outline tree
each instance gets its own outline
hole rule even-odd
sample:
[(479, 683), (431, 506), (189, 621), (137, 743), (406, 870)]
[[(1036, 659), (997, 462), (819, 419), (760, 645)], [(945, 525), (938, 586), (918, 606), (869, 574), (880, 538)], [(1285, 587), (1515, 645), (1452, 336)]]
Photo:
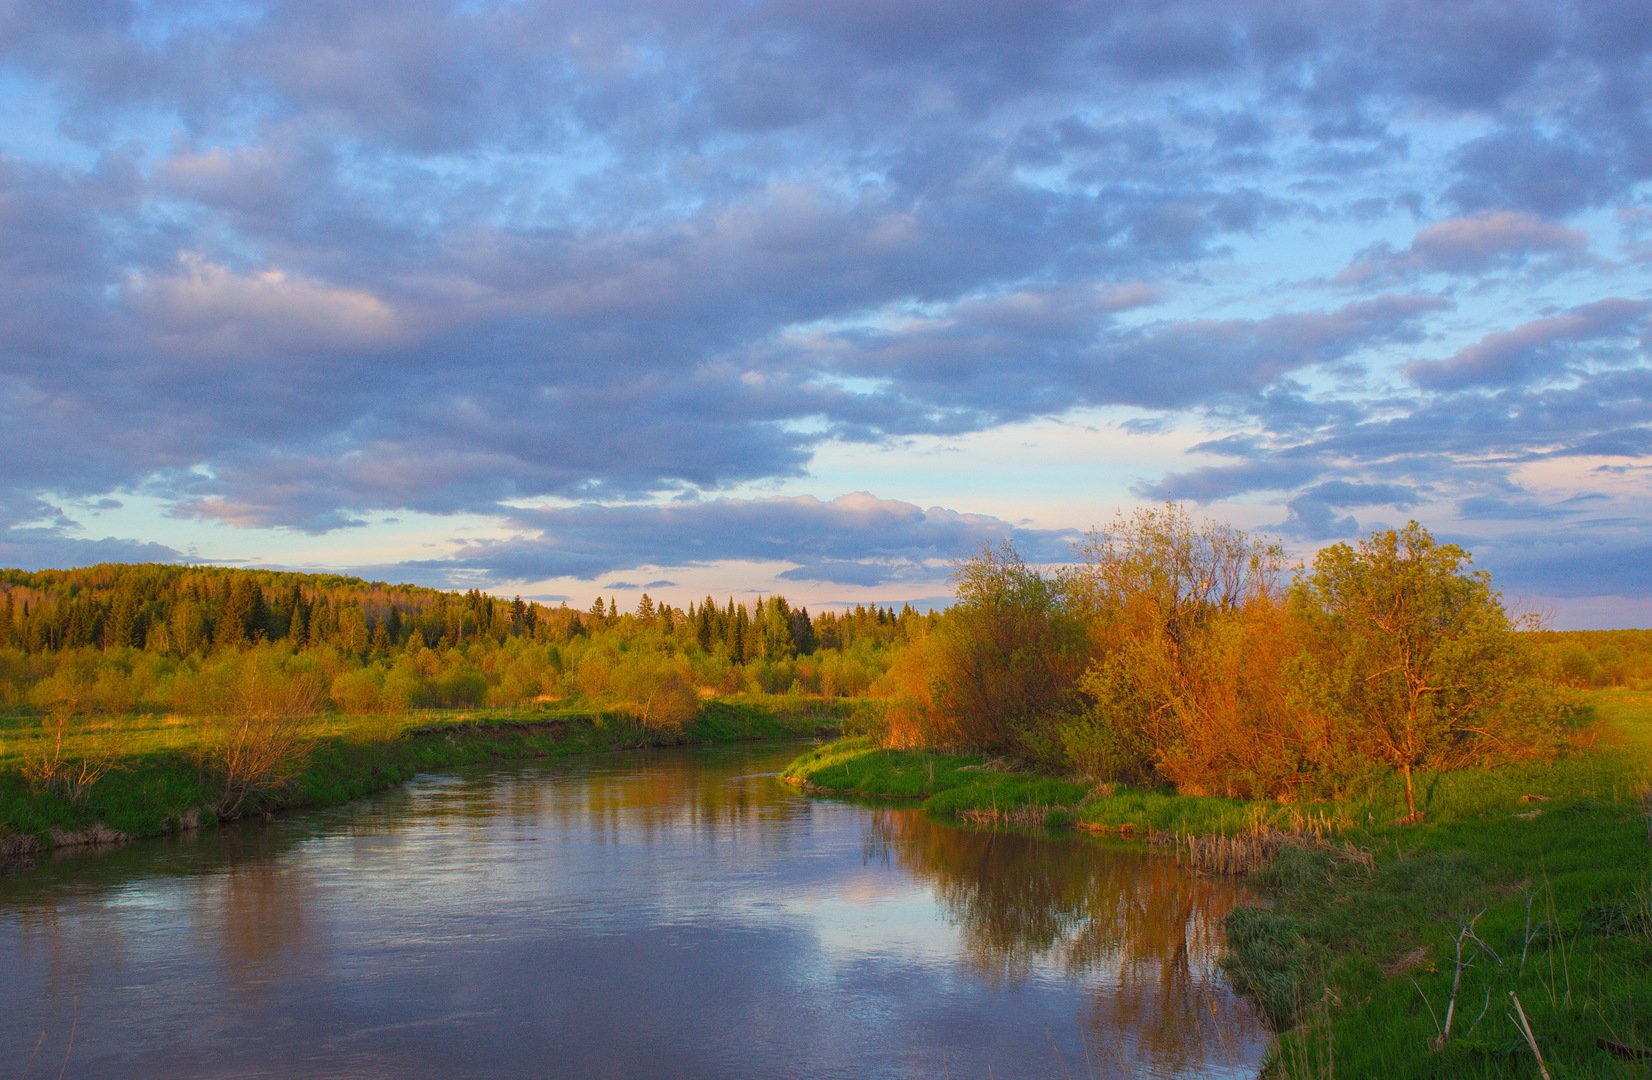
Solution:
[(1081, 683), (1091, 707), (1064, 729), (1063, 740), (1070, 761), (1088, 774), (1139, 783), (1158, 778), (1205, 790), (1233, 789), (1225, 778), (1234, 771), (1219, 759), (1223, 747), (1251, 741), (1235, 737), (1240, 729), (1258, 727), (1255, 708), (1263, 699), (1246, 687), (1233, 687), (1234, 661), (1246, 654), (1243, 629), (1259, 625), (1273, 601), (1283, 556), (1280, 548), (1226, 524), (1193, 520), (1180, 505), (1170, 504), (1119, 517), (1107, 528), (1094, 530), (1079, 550), (1080, 561), (1069, 586), (1083, 612), (1094, 658)]
[(817, 649), (817, 640), (813, 624), (806, 607), (790, 612), (789, 621), (790, 635), (798, 654), (809, 655)]
[(615, 692), (631, 708), (639, 722), (648, 728), (676, 730), (693, 720), (699, 712), (700, 700), (695, 690), (691, 671), (682, 658), (657, 655), (650, 657), (636, 656), (615, 673)]
[(715, 618), (716, 614), (715, 607), (711, 597), (707, 597), (694, 616), (695, 640), (701, 651), (707, 652), (711, 651), (716, 629)]
[(951, 728), (937, 733), (939, 742), (1032, 758), (1048, 755), (1053, 745), (1052, 724), (1069, 709), (1086, 653), (1084, 630), (1060, 581), (1027, 566), (1010, 544), (984, 549), (955, 572), (958, 601), (937, 627), (930, 648), (934, 666), (932, 719)]
[(19, 771), (35, 791), (59, 790), (74, 802), (83, 802), (92, 785), (118, 766), (113, 743), (108, 737), (93, 736), (86, 712), (92, 696), (93, 665), (89, 657), (72, 657), (51, 676), (35, 686), (33, 697), (47, 708), (43, 739), (19, 761)]
[(754, 652), (765, 658), (773, 660), (795, 657), (798, 650), (792, 636), (791, 613), (788, 603), (782, 596), (772, 596), (759, 603), (756, 618)]
[(318, 673), (295, 664), (284, 663), (285, 654), (266, 646), (220, 661), (217, 709), (204, 726), (200, 760), (208, 772), (216, 777), (222, 786), (214, 808), (220, 818), (232, 818), (270, 793), (292, 782), (308, 757), (307, 720), (319, 710), (325, 698), (324, 686)]
[(1531, 751), (1554, 717), (1557, 702), (1536, 676), (1532, 651), (1507, 615), (1486, 571), (1469, 569), (1470, 555), (1456, 545), (1440, 543), (1413, 521), (1402, 530), (1378, 531), (1355, 547), (1341, 543), (1322, 550), (1292, 589), (1291, 605), (1307, 631), (1307, 649), (1299, 675), (1306, 692), (1329, 711), (1357, 752), (1390, 766), (1403, 776), (1408, 821), (1419, 820), (1412, 773), (1419, 768), (1448, 768)]
[(116, 590), (109, 614), (104, 624), (104, 647), (111, 648), (141, 646), (144, 640), (146, 628), (142, 619), (141, 600), (130, 584)]

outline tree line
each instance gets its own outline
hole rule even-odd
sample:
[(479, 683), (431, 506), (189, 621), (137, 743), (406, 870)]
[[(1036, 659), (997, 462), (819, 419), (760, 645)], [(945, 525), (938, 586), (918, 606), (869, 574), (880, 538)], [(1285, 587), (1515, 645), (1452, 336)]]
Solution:
[(1417, 523), (1321, 550), (1310, 565), (1289, 576), (1283, 549), (1221, 523), (1195, 521), (1178, 505), (1126, 516), (1092, 533), (1072, 564), (1048, 570), (1028, 566), (1009, 545), (984, 551), (957, 572), (957, 602), (924, 638), (896, 655), (886, 679), (888, 740), (895, 745), (972, 747), (1111, 782), (1172, 784), (1184, 792), (1288, 799), (1327, 794), (1375, 769), (1402, 776), (1409, 815), (1416, 815), (1415, 772), (1510, 759), (1552, 749), (1563, 717), (1563, 700), (1533, 636), (1507, 614), (1488, 577), (1459, 546), (1438, 542)]
[[(1438, 542), (1417, 523), (1325, 549), (1293, 574), (1279, 546), (1169, 505), (1136, 513), (1092, 533), (1067, 566), (1031, 567), (1006, 543), (958, 566), (955, 604), (941, 614), (874, 606), (814, 614), (775, 595), (751, 603), (705, 598), (682, 609), (643, 594), (630, 611), (600, 596), (587, 609), (323, 575), (172, 565), (116, 565), (34, 573), (0, 570), (0, 705), (30, 705), (53, 717), (152, 710), (218, 717), (247, 711), (250, 699), (290, 712), (398, 713), (416, 709), (514, 705), (574, 695), (627, 709), (649, 725), (676, 726), (693, 717), (705, 696), (736, 693), (882, 697), (889, 744), (977, 749), (1104, 782), (1173, 785), (1186, 792), (1289, 800), (1324, 795), (1380, 770), (1403, 777), (1409, 813), (1416, 813), (1414, 773), (1544, 752), (1557, 741), (1565, 708), (1557, 688), (1631, 670), (1577, 656), (1578, 637), (1535, 634), (1508, 616), (1489, 578), (1460, 547)], [(1630, 636), (1591, 656), (1606, 661), (1641, 642)]]
[(1559, 677), (1566, 685), (1581, 688), (1605, 688), (1652, 689), (1652, 630), (1642, 629), (1625, 630), (1541, 631), (1538, 636), (1541, 645), (1552, 658)]
[(76, 570), (0, 571), (0, 704), (111, 713), (156, 710), (202, 715), (231, 709), (245, 670), (282, 674), (319, 708), (351, 713), (384, 713), (431, 707), (508, 706), (580, 693), (629, 707), (663, 724), (683, 718), (706, 693), (806, 693), (830, 697), (863, 695), (885, 668), (887, 652), (932, 617), (876, 605), (813, 614), (777, 595), (751, 601), (705, 599), (681, 609), (643, 593), (632, 610), (621, 611), (613, 597), (597, 598), (586, 611), (470, 591), (450, 592), (336, 576), (195, 566), (110, 564)]
[(814, 617), (775, 594), (749, 605), (729, 599), (721, 606), (711, 597), (681, 610), (643, 593), (634, 611), (621, 613), (613, 597), (598, 597), (585, 612), (496, 597), (474, 590), (457, 593), (338, 576), (161, 564), (105, 564), (84, 569), (31, 572), (0, 569), (0, 648), (35, 653), (88, 648), (133, 648), (179, 656), (199, 655), (262, 642), (285, 642), (297, 649), (326, 644), (360, 655), (403, 647), (416, 634), (427, 648), (457, 647), (483, 638), (499, 645), (513, 636), (553, 642), (604, 629), (650, 630), (691, 640), (705, 652), (720, 647), (734, 663), (841, 648), (864, 636), (887, 640), (918, 616), (909, 606), (900, 611), (875, 605)]

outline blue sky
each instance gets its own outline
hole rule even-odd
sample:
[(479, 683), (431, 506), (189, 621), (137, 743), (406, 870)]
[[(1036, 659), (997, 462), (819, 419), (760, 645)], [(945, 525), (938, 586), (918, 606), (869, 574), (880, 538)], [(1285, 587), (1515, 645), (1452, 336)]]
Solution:
[(558, 599), (779, 592), (811, 604), (944, 598), (951, 561), (1008, 535), (1034, 560), (1060, 560), (1082, 531), (1163, 499), (1312, 550), (1413, 519), (1470, 549), (1516, 607), (1565, 626), (1652, 625), (1652, 15), (1634, 3), (1298, 3), (580, 2), (0, 3), (0, 564), (33, 568), (149, 558), (351, 570), (374, 577)]

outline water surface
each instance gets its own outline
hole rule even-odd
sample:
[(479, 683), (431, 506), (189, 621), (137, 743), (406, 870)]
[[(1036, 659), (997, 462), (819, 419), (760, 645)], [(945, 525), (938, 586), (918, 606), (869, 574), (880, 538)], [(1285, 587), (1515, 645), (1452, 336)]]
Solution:
[(935, 823), (916, 811), (805, 798), (774, 779), (795, 746), (622, 754), (463, 776), (431, 776), (359, 803), (88, 855), (57, 857), (0, 881), (0, 1074), (140, 1077), (667, 1076), (1254, 1077), (1266, 1039), (1253, 1012), (1226, 984), (1215, 964), (1221, 919), (1237, 898), (1231, 883), (1188, 875), (1169, 860), (1083, 838), (963, 830)]

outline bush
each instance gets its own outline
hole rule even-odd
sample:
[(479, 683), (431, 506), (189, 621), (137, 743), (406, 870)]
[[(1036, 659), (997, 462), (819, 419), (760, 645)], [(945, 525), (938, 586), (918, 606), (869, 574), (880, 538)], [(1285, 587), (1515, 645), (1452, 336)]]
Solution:
[(212, 672), (218, 697), (216, 709), (204, 726), (199, 758), (206, 772), (216, 779), (219, 793), (214, 808), (220, 818), (232, 818), (253, 807), (266, 795), (287, 786), (299, 773), (308, 755), (307, 720), (320, 709), (326, 697), (321, 673), (270, 646), (223, 657)]
[(329, 693), (334, 706), (343, 713), (355, 715), (365, 715), (384, 711), (386, 706), (382, 692), (383, 672), (375, 667), (365, 667), (340, 673), (332, 681)]

